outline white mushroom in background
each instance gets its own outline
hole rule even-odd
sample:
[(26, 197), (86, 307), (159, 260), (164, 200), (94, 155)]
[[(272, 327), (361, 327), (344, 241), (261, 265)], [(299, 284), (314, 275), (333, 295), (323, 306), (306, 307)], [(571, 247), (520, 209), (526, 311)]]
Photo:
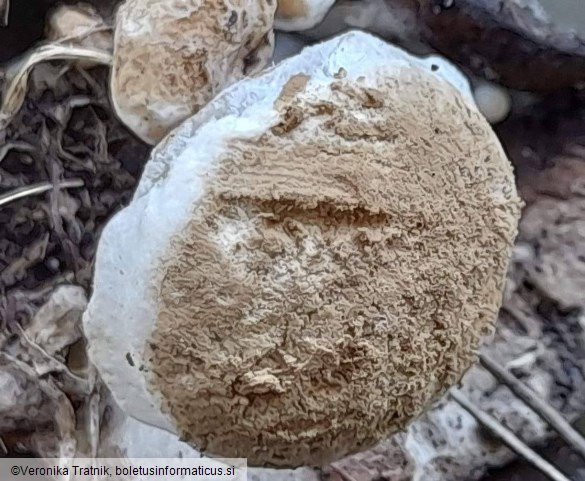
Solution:
[(479, 81), (474, 88), (474, 95), (475, 101), (480, 111), (491, 124), (496, 124), (506, 119), (511, 111), (512, 101), (509, 92), (504, 88), (495, 84), (483, 81)]
[(288, 31), (300, 31), (309, 29), (320, 23), (336, 0), (278, 0), (278, 4), (275, 16), (274, 25), (277, 30)]
[(114, 107), (120, 119), (144, 141), (154, 145), (181, 122), (200, 109), (224, 88), (247, 75), (257, 73), (269, 62), (273, 47), (273, 17), (276, 6), (274, 0), (248, 0), (244, 2), (233, 0), (219, 3), (211, 0), (180, 0), (169, 2), (162, 0), (126, 0), (117, 11), (114, 44), (114, 59), (111, 80), (111, 94)]
[(132, 202), (112, 219), (103, 232), (97, 252), (93, 295), (83, 321), (91, 358), (122, 409), (130, 416), (181, 436), (201, 452), (228, 457), (247, 457), (249, 465), (316, 466), (364, 449), (402, 428), (457, 382), (474, 361), (483, 337), (493, 331), (520, 209), (512, 169), (493, 131), (475, 106), (467, 80), (452, 65), (437, 57), (419, 59), (366, 33), (352, 32), (310, 48), (253, 78), (244, 79), (221, 93), (155, 148)]

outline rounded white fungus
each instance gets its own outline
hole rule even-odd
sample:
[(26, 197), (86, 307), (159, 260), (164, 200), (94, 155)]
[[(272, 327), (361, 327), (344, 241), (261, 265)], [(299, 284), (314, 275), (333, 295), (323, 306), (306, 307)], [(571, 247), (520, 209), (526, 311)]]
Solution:
[(495, 84), (482, 82), (474, 88), (474, 95), (475, 101), (480, 111), (491, 124), (496, 124), (506, 119), (510, 113), (511, 107), (511, 97), (507, 90)]
[(201, 108), (224, 88), (247, 75), (257, 73), (269, 62), (273, 47), (273, 19), (276, 6), (274, 0), (224, 0), (176, 0), (172, 2), (161, 0), (126, 0), (117, 11), (114, 44), (114, 60), (111, 79), (111, 94), (114, 107), (120, 119), (144, 141), (154, 145), (181, 122)]
[(437, 57), (418, 59), (365, 33), (352, 32), (310, 48), (258, 76), (241, 81), (227, 89), (158, 145), (147, 165), (133, 201), (110, 221), (102, 234), (96, 258), (94, 292), (83, 320), (91, 357), (121, 407), (135, 418), (178, 434), (201, 452), (230, 457), (247, 457), (250, 465), (319, 465), (370, 446), (407, 425), (458, 380), (473, 363), (483, 338), (493, 330), (520, 209), (511, 167), (492, 129), (475, 107), (466, 79), (452, 66)]

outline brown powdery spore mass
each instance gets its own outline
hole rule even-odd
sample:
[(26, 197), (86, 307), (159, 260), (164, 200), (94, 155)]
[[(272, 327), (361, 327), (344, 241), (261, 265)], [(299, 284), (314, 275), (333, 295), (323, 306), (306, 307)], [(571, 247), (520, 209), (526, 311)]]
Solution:
[(306, 88), (307, 78), (293, 77), (275, 105), (282, 117), (256, 141), (234, 140), (219, 159), (186, 229), (174, 238), (159, 268), (163, 279), (157, 326), (150, 341), (152, 391), (159, 392), (183, 436), (204, 452), (248, 458), (250, 465), (319, 465), (368, 447), (406, 425), (459, 380), (475, 360), (482, 338), (493, 331), (520, 208), (511, 168), (488, 125), (478, 112), (472, 111), (454, 88), (438, 82), (431, 73), (407, 67), (391, 78), (379, 77), (376, 88), (340, 77), (324, 90)]

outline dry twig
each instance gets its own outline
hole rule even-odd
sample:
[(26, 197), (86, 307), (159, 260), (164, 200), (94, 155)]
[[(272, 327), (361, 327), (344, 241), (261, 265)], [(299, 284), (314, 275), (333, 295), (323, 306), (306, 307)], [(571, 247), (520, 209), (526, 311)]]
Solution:
[(39, 63), (54, 60), (87, 60), (99, 64), (110, 65), (112, 61), (112, 56), (110, 53), (93, 49), (59, 45), (60, 44), (48, 44), (40, 47), (32, 52), (21, 61), (18, 64), (11, 73), (9, 80), (4, 91), (0, 113), (0, 129), (6, 128), (23, 105), (26, 95), (29, 76), (34, 66)]
[(81, 179), (72, 179), (70, 180), (66, 180), (56, 185), (49, 183), (41, 183), (30, 186), (19, 188), (2, 195), (0, 195), (0, 207), (18, 199), (47, 192), (55, 188), (74, 188), (83, 187), (84, 183)]
[(27, 142), (19, 141), (9, 141), (0, 147), (0, 162), (2, 162), (9, 152), (13, 150), (21, 152), (25, 152), (30, 153), (34, 152), (34, 147)]
[(507, 446), (544, 474), (554, 481), (571, 481), (567, 477), (551, 464), (541, 457), (512, 432), (501, 424), (494, 418), (479, 408), (473, 405), (469, 399), (456, 389), (450, 390), (450, 395), (456, 402), (473, 416), (480, 424), (484, 426), (497, 437)]
[(500, 381), (510, 388), (510, 390), (520, 398), (543, 419), (550, 424), (567, 443), (578, 453), (585, 459), (585, 441), (577, 431), (564, 419), (562, 415), (544, 401), (533, 391), (519, 380), (502, 366), (490, 357), (484, 354), (480, 356), (481, 364)]

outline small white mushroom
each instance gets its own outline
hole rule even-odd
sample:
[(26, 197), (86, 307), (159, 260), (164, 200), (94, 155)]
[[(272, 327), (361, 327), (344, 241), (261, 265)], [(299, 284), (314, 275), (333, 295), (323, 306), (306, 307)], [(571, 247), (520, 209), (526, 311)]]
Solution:
[(511, 96), (507, 90), (495, 84), (481, 81), (474, 89), (474, 95), (475, 101), (480, 111), (491, 124), (496, 124), (506, 119), (510, 113), (511, 107)]
[(278, 6), (276, 11), (274, 25), (277, 30), (288, 31), (300, 31), (309, 29), (320, 23), (336, 0), (278, 0)]
[(126, 0), (117, 11), (114, 44), (114, 60), (111, 81), (111, 95), (116, 112), (123, 122), (147, 143), (155, 144), (182, 121), (196, 112), (224, 88), (247, 75), (260, 71), (270, 60), (273, 47), (273, 17), (276, 6), (273, 0), (227, 0), (223, 3), (212, 0)]
[(366, 448), (402, 428), (450, 388), (475, 361), (478, 347), (494, 326), (520, 209), (512, 169), (492, 129), (476, 108), (467, 81), (455, 67), (437, 57), (419, 59), (366, 33), (352, 32), (305, 50), (256, 77), (245, 79), (228, 88), (159, 144), (148, 163), (133, 201), (110, 221), (102, 234), (96, 258), (93, 296), (83, 319), (90, 355), (123, 411), (137, 419), (178, 434), (202, 452), (229, 457), (247, 457), (249, 465), (316, 466)]

